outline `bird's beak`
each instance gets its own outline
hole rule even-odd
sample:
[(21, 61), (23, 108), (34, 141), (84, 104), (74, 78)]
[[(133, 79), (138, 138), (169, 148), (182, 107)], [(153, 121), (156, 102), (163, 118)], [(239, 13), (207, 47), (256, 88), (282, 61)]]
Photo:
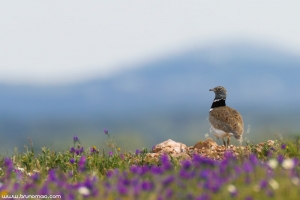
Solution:
[(210, 89), (208, 90), (210, 91), (214, 91), (214, 88)]

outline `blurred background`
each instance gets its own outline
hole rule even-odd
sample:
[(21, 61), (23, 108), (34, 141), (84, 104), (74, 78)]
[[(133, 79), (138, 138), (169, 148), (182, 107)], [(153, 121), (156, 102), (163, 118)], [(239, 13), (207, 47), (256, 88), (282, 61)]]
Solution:
[(87, 1), (83, 3), (74, 1), (21, 1), (17, 2), (3, 1), (0, 5), (0, 155), (11, 154), (16, 146), (19, 151), (24, 151), (24, 145), (29, 146), (28, 137), (37, 151), (44, 146), (57, 150), (65, 150), (73, 145), (72, 136), (77, 135), (85, 147), (95, 146), (100, 149), (106, 148), (106, 135), (102, 132), (105, 127), (123, 150), (133, 151), (145, 147), (149, 149), (154, 145), (168, 139), (184, 143), (190, 146), (205, 138), (205, 134), (209, 132), (208, 112), (215, 95), (207, 90), (219, 85), (225, 86), (228, 91), (227, 105), (239, 110), (244, 119), (245, 127), (244, 142), (261, 142), (270, 139), (284, 138), (299, 134), (300, 130), (300, 94), (299, 89), (300, 67), (300, 1), (282, 3), (275, 1), (253, 1), (249, 2), (231, 1), (162, 1), (152, 1), (146, 2), (130, 1)]

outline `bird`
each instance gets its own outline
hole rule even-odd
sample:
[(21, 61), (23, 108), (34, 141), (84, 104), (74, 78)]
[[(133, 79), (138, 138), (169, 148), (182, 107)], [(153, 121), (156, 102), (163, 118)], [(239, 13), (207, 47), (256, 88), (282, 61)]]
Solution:
[[(215, 93), (215, 97), (212, 103), (212, 105), (209, 111), (209, 120), (211, 127), (211, 131), (218, 140), (221, 137), (226, 150), (230, 143), (230, 137), (233, 136), (239, 141), (241, 142), (242, 141), (242, 137), (244, 130), (244, 126), (243, 119), (240, 113), (236, 110), (226, 105), (227, 90), (223, 87), (222, 86), (218, 86), (211, 89), (209, 89), (209, 91), (213, 91)], [(225, 138), (226, 138), (227, 136), (227, 144), (224, 139)]]

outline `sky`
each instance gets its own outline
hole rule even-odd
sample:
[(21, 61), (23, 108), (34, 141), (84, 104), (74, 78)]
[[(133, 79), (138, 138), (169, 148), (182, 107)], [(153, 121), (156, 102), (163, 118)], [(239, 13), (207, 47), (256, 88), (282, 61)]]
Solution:
[(68, 84), (97, 77), (108, 77), (123, 70), (135, 67), (137, 63), (159, 58), (195, 47), (206, 46), (228, 40), (248, 40), (266, 44), (283, 49), (300, 56), (300, 1), (230, 1), (215, 0), (209, 1), (160, 1), (156, 0), (150, 1), (78, 1), (70, 0), (60, 1), (56, 0), (48, 1), (23, 1), (0, 1), (0, 83), (11, 84), (51, 85)]

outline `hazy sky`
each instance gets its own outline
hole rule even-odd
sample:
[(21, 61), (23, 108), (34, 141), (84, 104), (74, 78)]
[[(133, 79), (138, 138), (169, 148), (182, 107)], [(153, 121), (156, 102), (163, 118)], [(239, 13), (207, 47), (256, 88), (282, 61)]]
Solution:
[(285, 48), (292, 52), (300, 55), (300, 1), (228, 1), (219, 0), (215, 1), (116, 1), (28, 1), (0, 1), (0, 83), (54, 84), (67, 83), (99, 76), (108, 76), (113, 73), (128, 67), (133, 67), (135, 63), (191, 48), (195, 45), (201, 46), (229, 39), (244, 38), (266, 43)]

